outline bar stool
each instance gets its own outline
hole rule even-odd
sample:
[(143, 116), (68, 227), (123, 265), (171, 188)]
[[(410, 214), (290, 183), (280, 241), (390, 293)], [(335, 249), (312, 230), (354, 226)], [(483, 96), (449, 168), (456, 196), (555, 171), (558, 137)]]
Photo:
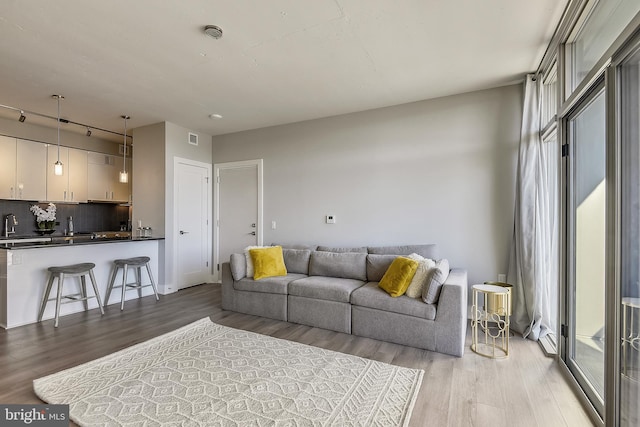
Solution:
[[(41, 304), (38, 318), (38, 322), (41, 322), (46, 305), (50, 301), (56, 301), (55, 316), (54, 327), (58, 328), (60, 304), (79, 301), (83, 301), (85, 310), (89, 310), (87, 300), (90, 298), (96, 298), (102, 315), (104, 313), (93, 271), (95, 267), (95, 263), (82, 263), (73, 265), (59, 266), (53, 266), (48, 268), (49, 275), (48, 280)], [(62, 295), (64, 280), (67, 277), (80, 277), (80, 293)], [(86, 290), (86, 281), (85, 277), (88, 273), (94, 290), (94, 296), (88, 296)], [(50, 292), (55, 278), (57, 278), (57, 297), (49, 299)], [(63, 302), (62, 299), (69, 300)]]
[[(149, 264), (150, 258), (146, 256), (142, 256), (125, 259), (118, 259), (114, 260), (114, 265), (111, 272), (110, 279), (105, 298), (104, 306), (107, 306), (111, 293), (114, 288), (121, 288), (121, 310), (124, 310), (125, 292), (127, 287), (138, 290), (138, 297), (142, 297), (142, 288), (150, 286), (152, 287), (157, 301), (159, 301), (157, 290)], [(141, 281), (141, 268), (145, 265), (150, 282), (151, 283), (143, 285)], [(128, 267), (133, 267), (136, 275), (136, 281), (131, 283), (127, 283)], [(113, 286), (119, 269), (123, 269), (122, 278), (122, 284), (118, 286)]]

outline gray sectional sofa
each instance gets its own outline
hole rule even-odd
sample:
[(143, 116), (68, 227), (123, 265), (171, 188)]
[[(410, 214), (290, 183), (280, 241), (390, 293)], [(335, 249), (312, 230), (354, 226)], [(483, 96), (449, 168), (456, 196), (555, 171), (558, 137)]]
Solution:
[(462, 269), (452, 269), (442, 287), (437, 304), (426, 304), (422, 300), (405, 296), (393, 298), (377, 285), (396, 256), (416, 253), (426, 258), (437, 259), (437, 245), (395, 246), (349, 248), (313, 247), (283, 247), (283, 255), (288, 275), (266, 278), (256, 281), (246, 275), (246, 259), (244, 254), (232, 254), (229, 262), (222, 264), (222, 309), (332, 330), (458, 356), (463, 356), (467, 324), (467, 272)]

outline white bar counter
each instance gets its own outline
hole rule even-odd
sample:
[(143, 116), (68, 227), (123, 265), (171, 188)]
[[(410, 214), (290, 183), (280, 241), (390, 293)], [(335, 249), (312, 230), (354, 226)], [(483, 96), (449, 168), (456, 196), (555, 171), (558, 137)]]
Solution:
[[(103, 302), (113, 261), (113, 260), (140, 256), (150, 256), (150, 267), (159, 290), (164, 288), (159, 282), (158, 265), (164, 254), (163, 248), (164, 239), (127, 239), (107, 241), (85, 242), (81, 244), (39, 245), (38, 244), (12, 248), (7, 245), (0, 246), (0, 327), (7, 329), (37, 322), (38, 313), (48, 276), (48, 267), (90, 262), (96, 265), (94, 271), (101, 298)], [(83, 303), (79, 301), (60, 305), (60, 327), (64, 327), (64, 315), (84, 311)], [(65, 280), (63, 293), (76, 293), (79, 289), (79, 278), (70, 277)], [(115, 289), (109, 302), (110, 309), (119, 309), (120, 297), (120, 289)], [(55, 313), (55, 302), (49, 302), (44, 313), (43, 320), (52, 319)], [(138, 298), (137, 290), (127, 290), (125, 300)], [(89, 309), (97, 308), (97, 301), (93, 298), (88, 300)], [(152, 287), (142, 288), (143, 296), (153, 294)], [(128, 282), (135, 281), (135, 272), (129, 271)], [(121, 283), (123, 274), (119, 273), (116, 279), (116, 284)], [(57, 289), (55, 280), (51, 295), (55, 295)], [(87, 286), (88, 295), (94, 295), (91, 286)], [(143, 283), (147, 283), (146, 274), (143, 270), (142, 277)]]

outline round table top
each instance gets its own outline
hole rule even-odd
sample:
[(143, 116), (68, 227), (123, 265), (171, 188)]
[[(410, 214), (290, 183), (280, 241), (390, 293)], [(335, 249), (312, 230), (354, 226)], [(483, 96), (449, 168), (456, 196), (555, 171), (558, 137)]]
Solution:
[(494, 285), (482, 284), (477, 284), (472, 286), (473, 289), (476, 290), (480, 291), (484, 293), (505, 294), (509, 293), (509, 289), (504, 287)]

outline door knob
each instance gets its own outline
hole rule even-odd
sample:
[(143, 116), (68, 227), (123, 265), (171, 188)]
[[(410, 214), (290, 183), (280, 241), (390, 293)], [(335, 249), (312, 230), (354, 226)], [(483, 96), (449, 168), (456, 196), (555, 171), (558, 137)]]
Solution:
[(251, 232), (248, 234), (255, 236), (256, 234), (256, 232), (254, 231), (252, 232)]
[(190, 233), (187, 231), (180, 230), (180, 234), (182, 235)]

